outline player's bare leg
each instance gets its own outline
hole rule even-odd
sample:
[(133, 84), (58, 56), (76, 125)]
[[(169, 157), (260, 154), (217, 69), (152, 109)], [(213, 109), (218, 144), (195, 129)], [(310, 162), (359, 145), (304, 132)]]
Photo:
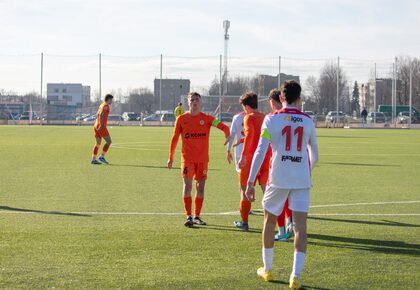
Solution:
[(183, 197), (184, 207), (187, 218), (186, 222), (183, 224), (188, 227), (192, 227), (194, 223), (193, 224), (192, 213), (192, 199), (191, 195), (192, 187), (192, 177), (184, 176), (183, 179)]
[(99, 137), (95, 137), (95, 144), (92, 151), (92, 157), (91, 164), (101, 164), (100, 162), (96, 160), (97, 154), (99, 150), (99, 146), (100, 148), (102, 138)]
[(264, 221), (262, 241), (263, 245), (262, 251), (262, 255), (264, 266), (257, 270), (257, 274), (266, 281), (270, 281), (273, 279), (271, 270), (272, 268), (274, 249), (274, 239), (275, 229), (277, 218), (278, 217), (272, 214), (267, 211), (264, 211)]
[(200, 215), (203, 203), (204, 198), (205, 180), (196, 180), (196, 184), (195, 182), (196, 187), (195, 206), (194, 224), (202, 225), (206, 225), (206, 221), (205, 223), (200, 217)]
[(103, 137), (106, 142), (106, 143), (103, 148), (101, 156), (99, 157), (99, 161), (101, 161), (103, 163), (108, 164), (109, 162), (105, 159), (105, 155), (107, 152), (112, 142), (111, 137), (109, 136), (105, 136), (107, 137)]
[(294, 244), (295, 251), (294, 252), (294, 258), (292, 272), (290, 278), (290, 285), (294, 284), (299, 284), (300, 276), (302, 270), (304, 265), (306, 252), (307, 242), (307, 212), (299, 212), (293, 211), (293, 221), (295, 237)]

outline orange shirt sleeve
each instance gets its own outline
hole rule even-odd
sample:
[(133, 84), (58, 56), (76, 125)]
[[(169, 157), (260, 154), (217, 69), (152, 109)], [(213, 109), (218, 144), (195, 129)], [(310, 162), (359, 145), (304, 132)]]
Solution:
[(255, 137), (255, 127), (253, 123), (253, 119), (250, 115), (246, 115), (244, 118), (244, 132), (245, 136), (243, 139), (243, 143), (244, 143), (243, 147), (242, 156), (252, 155), (253, 153), (252, 151), (251, 153), (252, 143)]
[(180, 121), (181, 117), (178, 117), (176, 120), (175, 126), (171, 140), (170, 146), (169, 159), (169, 160), (173, 160), (176, 148), (181, 132), (181, 125)]
[(213, 126), (214, 126), (220, 130), (224, 132), (225, 136), (225, 138), (228, 138), (230, 135), (230, 128), (226, 125), (217, 119), (209, 115), (208, 117), (209, 119), (209, 123)]

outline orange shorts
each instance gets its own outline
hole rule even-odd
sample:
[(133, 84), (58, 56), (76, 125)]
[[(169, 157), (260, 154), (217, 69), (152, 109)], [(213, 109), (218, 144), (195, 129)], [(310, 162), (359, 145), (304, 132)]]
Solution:
[[(268, 161), (264, 161), (262, 165), (254, 183), (255, 186), (257, 179), (259, 184), (260, 185), (265, 185), (268, 183), (269, 173), (269, 163)], [(244, 168), (241, 168), (239, 175), (239, 181), (241, 186), (247, 186), (251, 167), (251, 161), (247, 161), (247, 162)]]
[(106, 127), (101, 129), (102, 130), (97, 130), (94, 126), (94, 134), (95, 138), (100, 138), (109, 137), (110, 135)]
[(195, 180), (206, 180), (207, 178), (208, 163), (207, 162), (203, 163), (185, 162), (181, 162), (181, 173), (183, 177), (189, 177), (192, 178), (193, 176)]

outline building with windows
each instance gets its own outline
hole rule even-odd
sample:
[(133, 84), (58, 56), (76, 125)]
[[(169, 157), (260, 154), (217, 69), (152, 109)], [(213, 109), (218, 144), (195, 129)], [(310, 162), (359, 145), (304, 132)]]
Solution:
[(82, 112), (83, 108), (87, 106), (90, 100), (90, 86), (83, 86), (82, 84), (72, 83), (47, 83), (47, 120), (72, 120), (78, 113)]
[(190, 91), (190, 79), (162, 79), (162, 100), (160, 100), (160, 79), (154, 79), (154, 106), (155, 110), (159, 110), (161, 105), (161, 110), (168, 110), (172, 111), (182, 99), (182, 95), (183, 96), (187, 95)]

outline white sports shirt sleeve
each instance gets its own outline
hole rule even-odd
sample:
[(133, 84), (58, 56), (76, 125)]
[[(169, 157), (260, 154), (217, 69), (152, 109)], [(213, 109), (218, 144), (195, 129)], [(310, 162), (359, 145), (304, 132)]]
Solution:
[[(270, 186), (286, 189), (302, 189), (311, 187), (311, 168), (313, 168), (318, 160), (318, 148), (314, 125), (312, 119), (307, 115), (292, 107), (288, 107), (267, 116), (264, 120), (260, 142), (258, 146), (262, 150), (267, 145), (261, 139), (265, 139), (271, 143), (272, 149), (272, 154), (270, 176), (269, 180)], [(253, 173), (254, 167), (252, 164), (250, 178)], [(253, 157), (257, 161), (259, 156)]]
[[(230, 139), (228, 145), (228, 149), (226, 150), (230, 151), (231, 150), (235, 140), (238, 141), (244, 137), (243, 132), (243, 120), (245, 115), (242, 111), (241, 113), (237, 114), (233, 117), (230, 129)], [(242, 154), (243, 147), (243, 143), (242, 143), (235, 147), (235, 163), (236, 171), (240, 173), (240, 170), (238, 166), (239, 160)]]

